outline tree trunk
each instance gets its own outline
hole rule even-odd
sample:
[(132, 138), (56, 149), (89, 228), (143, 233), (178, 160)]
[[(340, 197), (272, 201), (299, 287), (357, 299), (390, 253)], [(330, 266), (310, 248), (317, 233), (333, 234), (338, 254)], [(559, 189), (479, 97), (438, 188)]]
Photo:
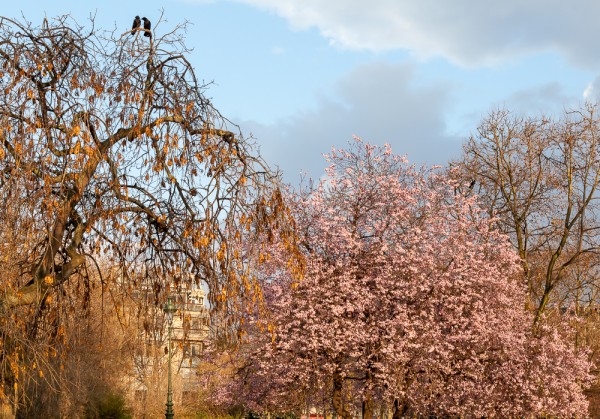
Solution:
[(370, 396), (371, 395), (367, 395), (363, 401), (362, 406), (362, 418), (365, 419), (373, 419), (373, 402)]
[(394, 400), (394, 405), (392, 419), (400, 419), (403, 417), (407, 410), (407, 406), (405, 402), (399, 403), (401, 402), (397, 399)]
[(339, 372), (340, 371), (335, 371), (333, 378), (333, 406), (336, 413), (339, 418), (344, 419), (351, 419), (351, 415), (345, 408), (343, 405), (342, 396), (343, 382), (343, 378)]

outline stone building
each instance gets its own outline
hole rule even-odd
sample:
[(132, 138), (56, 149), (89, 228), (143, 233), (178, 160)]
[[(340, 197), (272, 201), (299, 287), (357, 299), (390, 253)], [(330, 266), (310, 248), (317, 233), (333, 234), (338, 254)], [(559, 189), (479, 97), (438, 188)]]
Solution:
[[(130, 400), (136, 417), (151, 417), (163, 408), (166, 401), (168, 356), (167, 351), (168, 326), (161, 304), (156, 304), (153, 291), (144, 289), (132, 292), (133, 309), (139, 311), (138, 327), (133, 327), (139, 334), (132, 361), (132, 374), (124, 378)], [(178, 309), (173, 317), (172, 330), (172, 363), (173, 399), (176, 412), (193, 408), (198, 399), (201, 382), (198, 368), (208, 339), (210, 323), (209, 312), (205, 294), (201, 287), (194, 287), (189, 290), (183, 290), (171, 294)]]

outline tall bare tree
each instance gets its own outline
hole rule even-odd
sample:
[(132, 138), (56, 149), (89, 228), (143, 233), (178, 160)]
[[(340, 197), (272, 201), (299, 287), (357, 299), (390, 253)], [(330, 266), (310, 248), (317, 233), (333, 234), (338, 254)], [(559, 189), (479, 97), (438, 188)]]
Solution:
[(471, 190), (478, 193), (492, 216), (497, 217), (500, 227), (509, 234), (520, 257), (536, 316), (536, 322), (549, 305), (564, 305), (597, 299), (600, 240), (600, 209), (598, 199), (598, 188), (600, 181), (600, 123), (597, 106), (589, 104), (579, 109), (565, 112), (559, 119), (517, 116), (505, 110), (495, 111), (486, 117), (464, 147), (463, 158), (451, 164), (463, 192)]

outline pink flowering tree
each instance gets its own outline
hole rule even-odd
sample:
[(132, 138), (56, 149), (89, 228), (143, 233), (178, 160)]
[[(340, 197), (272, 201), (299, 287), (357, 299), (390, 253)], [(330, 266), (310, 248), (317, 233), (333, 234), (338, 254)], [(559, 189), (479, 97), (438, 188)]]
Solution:
[(357, 139), (348, 150), (333, 150), (326, 158), (330, 164), (324, 180), (290, 196), (306, 264), (304, 278), (298, 282), (288, 270), (285, 253), (275, 243), (262, 273), (266, 286), (265, 299), (271, 311), (269, 332), (260, 333), (254, 322), (247, 322), (252, 338), (233, 385), (223, 397), (241, 400), (255, 410), (282, 411), (299, 410), (307, 406), (331, 406), (341, 418), (348, 418), (360, 408), (364, 417), (372, 417), (376, 408), (392, 409), (396, 418), (404, 414), (501, 417), (540, 415), (585, 416), (588, 408), (583, 392), (590, 379), (586, 352), (569, 347), (565, 334), (540, 328), (532, 331), (533, 318), (525, 308), (526, 291), (519, 275), (518, 259), (504, 236), (491, 228), (492, 224), (473, 198), (457, 193), (451, 181), (432, 170), (417, 170), (386, 147), (375, 147)]

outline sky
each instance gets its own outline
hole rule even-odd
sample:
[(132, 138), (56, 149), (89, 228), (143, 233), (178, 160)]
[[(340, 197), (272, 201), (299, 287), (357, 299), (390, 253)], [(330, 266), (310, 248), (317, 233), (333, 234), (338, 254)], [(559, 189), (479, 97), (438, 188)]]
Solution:
[(326, 165), (322, 155), (333, 147), (345, 147), (354, 135), (373, 144), (391, 143), (394, 152), (417, 164), (444, 165), (460, 156), (462, 144), (476, 129), (481, 119), (498, 107), (519, 114), (554, 115), (600, 98), (600, 41), (596, 22), (600, 15), (600, 2), (585, 0), (476, 0), (456, 0), (449, 2), (434, 0), (237, 0), (53, 1), (30, 0), (3, 3), (2, 15), (38, 23), (44, 19), (69, 14), (82, 24), (94, 14), (96, 27), (123, 32), (130, 28), (134, 15), (146, 16), (155, 24), (155, 37), (167, 32), (186, 20), (192, 23), (188, 28), (185, 41), (193, 50), (189, 58), (201, 80), (212, 83), (207, 93), (221, 113), (239, 126), (245, 136), (252, 137), (270, 166), (280, 169), (286, 181), (296, 185), (302, 175), (318, 179)]

